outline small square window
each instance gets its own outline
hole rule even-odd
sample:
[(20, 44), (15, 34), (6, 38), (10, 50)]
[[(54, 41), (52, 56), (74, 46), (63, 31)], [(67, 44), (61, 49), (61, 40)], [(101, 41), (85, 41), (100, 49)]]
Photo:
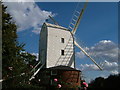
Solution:
[(64, 43), (64, 38), (61, 38), (61, 43)]
[(57, 71), (56, 70), (52, 70), (54, 71), (51, 71), (51, 75), (57, 75)]
[(61, 55), (64, 55), (64, 50), (61, 50)]

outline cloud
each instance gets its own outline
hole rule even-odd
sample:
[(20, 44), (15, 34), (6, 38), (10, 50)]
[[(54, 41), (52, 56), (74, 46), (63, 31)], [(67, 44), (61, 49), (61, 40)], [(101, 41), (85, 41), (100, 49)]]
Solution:
[(39, 55), (38, 53), (31, 53), (31, 54), (36, 56), (36, 58), (37, 56), (36, 61), (38, 61)]
[[(118, 71), (118, 63), (116, 62), (112, 62), (104, 61), (103, 69), (104, 71), (108, 71), (112, 73), (115, 73), (117, 71), (118, 73), (117, 69)], [(94, 64), (81, 64), (80, 67), (81, 70), (84, 71), (91, 71), (96, 70), (94, 71), (99, 71), (99, 68)]]
[(112, 74), (119, 74), (118, 70), (113, 70), (115, 71), (111, 71)]
[[(113, 42), (109, 40), (103, 40), (99, 42), (98, 43), (91, 47), (90, 48), (86, 47), (84, 49), (89, 55), (95, 59), (95, 60), (100, 61), (108, 60), (110, 62), (114, 62), (118, 61), (118, 52), (119, 48), (118, 50), (118, 45)], [(76, 56), (80, 58), (85, 58), (85, 55), (84, 57), (81, 51), (79, 52), (77, 52)]]
[(16, 23), (16, 24), (18, 27), (17, 31), (21, 31), (31, 29), (33, 30), (31, 31), (37, 34), (41, 33), (40, 32), (41, 27), (43, 23), (44, 23), (47, 18), (48, 20), (48, 17), (49, 15), (54, 16), (52, 13), (52, 12), (47, 11), (43, 10), (40, 9), (35, 2), (23, 2), (26, 0), (19, 0), (19, 2), (4, 2), (4, 3), (8, 8), (7, 7), (7, 12), (11, 14), (13, 18), (13, 19)]
[[(118, 45), (113, 42), (109, 40), (103, 40), (99, 42), (93, 46), (89, 48), (88, 47), (86, 48), (87, 47), (84, 48), (86, 52), (88, 52), (89, 55), (96, 60), (97, 64), (99, 61), (100, 66), (104, 67), (103, 68), (103, 70), (108, 71), (112, 74), (114, 74), (118, 73), (118, 50), (119, 50)], [(100, 69), (94, 64), (80, 64), (80, 67), (79, 68), (83, 71), (90, 71), (94, 70), (97, 71)], [(81, 59), (85, 58), (85, 55), (80, 51), (81, 52), (77, 52), (76, 55), (78, 58), (83, 58)]]
[(3, 0), (3, 2), (34, 2), (34, 0)]
[(97, 66), (94, 64), (81, 64), (80, 67), (81, 70), (84, 71), (88, 71), (95, 70), (99, 70)]
[(81, 58), (85, 58), (85, 56), (83, 52), (76, 52), (76, 57)]
[(111, 62), (118, 61), (118, 52), (119, 48), (118, 50), (118, 45), (113, 42), (109, 40), (103, 40), (101, 41), (94, 46), (89, 49), (91, 50), (88, 51), (90, 55), (91, 55), (98, 59), (102, 60), (102, 59), (106, 60), (106, 59), (110, 61)]
[(105, 60), (104, 65), (103, 63), (104, 69), (105, 70), (110, 71), (118, 69), (118, 63), (116, 62), (109, 62)]

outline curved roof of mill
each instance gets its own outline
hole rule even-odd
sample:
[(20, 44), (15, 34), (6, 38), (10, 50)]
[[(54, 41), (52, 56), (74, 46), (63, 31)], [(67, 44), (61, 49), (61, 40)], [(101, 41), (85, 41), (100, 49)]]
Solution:
[(57, 25), (48, 23), (43, 23), (48, 27), (57, 28), (69, 31), (67, 28)]
[(61, 70), (74, 71), (81, 71), (74, 68), (67, 66), (60, 65), (58, 66), (47, 68), (44, 69), (51, 70)]

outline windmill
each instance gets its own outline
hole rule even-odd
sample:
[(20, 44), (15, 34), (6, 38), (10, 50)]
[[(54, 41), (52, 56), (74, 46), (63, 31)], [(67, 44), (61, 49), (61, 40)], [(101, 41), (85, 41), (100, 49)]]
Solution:
[(78, 27), (82, 16), (86, 7), (87, 3), (85, 3), (83, 8), (79, 11), (75, 11), (71, 22), (68, 28), (63, 27), (58, 25), (58, 23), (50, 16), (48, 16), (52, 19), (50, 20), (53, 20), (54, 24), (46, 23), (43, 24), (40, 35), (40, 40), (39, 57), (39, 63), (35, 66), (31, 72), (33, 72), (33, 74), (29, 80), (32, 80), (41, 69), (42, 68), (49, 68), (61, 65), (65, 66), (69, 66), (70, 67), (75, 68), (75, 56), (74, 45), (78, 47), (90, 60), (92, 60), (93, 64), (94, 63), (101, 71), (102, 69), (88, 53), (74, 40), (74, 36)]

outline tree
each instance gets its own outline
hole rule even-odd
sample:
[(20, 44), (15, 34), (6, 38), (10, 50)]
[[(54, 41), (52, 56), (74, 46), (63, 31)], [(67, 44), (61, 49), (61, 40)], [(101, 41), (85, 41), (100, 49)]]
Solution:
[(9, 13), (8, 14), (6, 10), (7, 6), (6, 8), (1, 2), (0, 5), (2, 5), (2, 77), (5, 81), (3, 83), (3, 88), (8, 88), (12, 87), (12, 88), (21, 86), (21, 82), (23, 84), (27, 83), (25, 81), (26, 78), (28, 78), (27, 75), (24, 77), (21, 76), (22, 73), (28, 73), (30, 70), (30, 65), (34, 65), (32, 64), (36, 63), (36, 56), (29, 54), (31, 53), (25, 52), (25, 50), (23, 48), (25, 44), (20, 44), (17, 40), (18, 37), (16, 33), (17, 33), (17, 27), (15, 23), (12, 19), (11, 15)]
[(89, 84), (90, 88), (103, 88), (104, 86), (104, 78), (103, 77), (99, 77), (94, 80)]
[(116, 75), (111, 75), (107, 78), (105, 79), (101, 77), (99, 77), (89, 83), (89, 89), (102, 88), (113, 88), (114, 89), (119, 88), (120, 78), (120, 74)]

